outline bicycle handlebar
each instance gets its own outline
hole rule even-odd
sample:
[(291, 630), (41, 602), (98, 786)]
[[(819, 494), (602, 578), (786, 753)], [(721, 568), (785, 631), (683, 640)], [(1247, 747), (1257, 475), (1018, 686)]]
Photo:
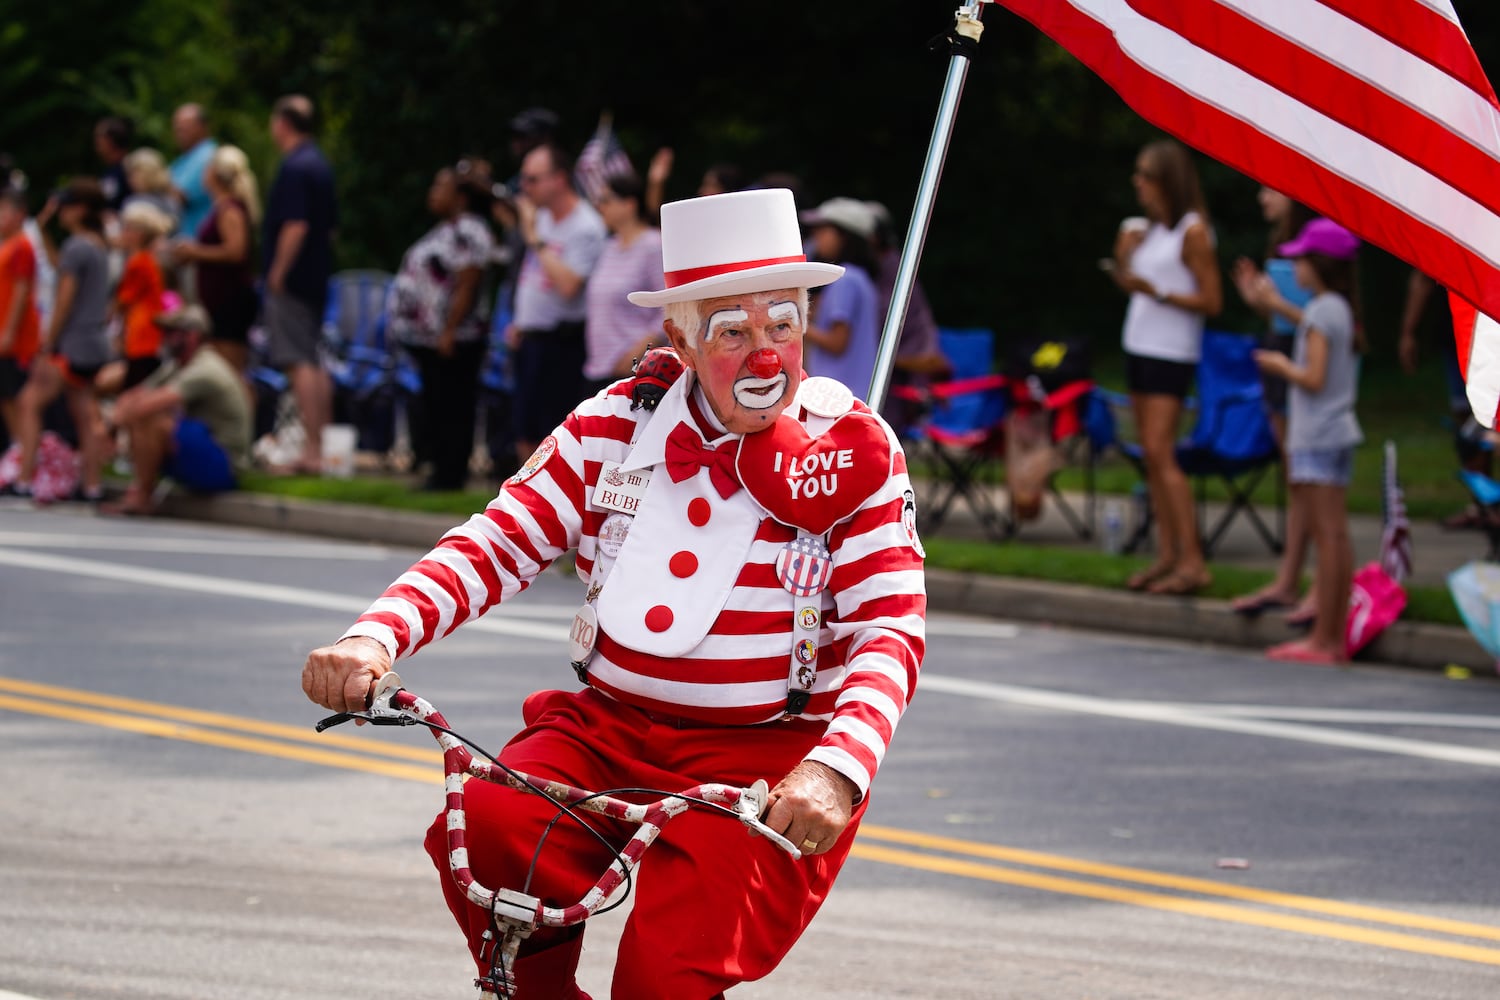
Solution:
[[(735, 817), (754, 834), (764, 837), (795, 859), (803, 857), (798, 847), (760, 821), (769, 797), (767, 781), (759, 780), (747, 788), (707, 782), (648, 803), (633, 803), (608, 794), (590, 792), (558, 781), (535, 777), (494, 762), (476, 760), (463, 739), (452, 732), (445, 718), (428, 702), (402, 687), (400, 679), (394, 671), (386, 673), (375, 685), (366, 711), (338, 713), (317, 723), (319, 732), (356, 718), (378, 725), (425, 725), (444, 751), (445, 789), (447, 796), (449, 864), (454, 880), (470, 900), (508, 924), (529, 931), (540, 926), (565, 927), (581, 923), (599, 909), (633, 871), (666, 822), (695, 805), (710, 806)], [(476, 881), (469, 869), (463, 804), (465, 775), (546, 796), (566, 809), (585, 811), (636, 825), (638, 829), (597, 882), (576, 904), (564, 907), (547, 907), (536, 897), (510, 889), (491, 890)]]

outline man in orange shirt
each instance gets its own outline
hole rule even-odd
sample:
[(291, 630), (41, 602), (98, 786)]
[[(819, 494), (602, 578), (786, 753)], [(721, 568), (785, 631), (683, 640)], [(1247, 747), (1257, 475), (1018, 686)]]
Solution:
[(23, 231), (27, 210), (24, 193), (10, 188), (0, 191), (0, 412), (8, 437), (14, 439), (16, 432), (16, 397), (26, 380), (28, 367), (38, 347), (39, 321), (32, 296), (37, 267), (35, 254)]

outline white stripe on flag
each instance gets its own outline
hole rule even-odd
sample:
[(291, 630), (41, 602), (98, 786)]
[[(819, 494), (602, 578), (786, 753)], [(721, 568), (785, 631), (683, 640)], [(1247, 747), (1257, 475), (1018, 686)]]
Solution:
[[(1441, 125), (1493, 156), (1500, 151), (1500, 112), (1484, 98), (1452, 76), (1339, 13), (1316, 3), (1289, 4), (1284, 0), (1216, 0), (1220, 5), (1237, 11), (1290, 42), (1348, 72)], [(1253, 53), (1247, 53), (1247, 62), (1253, 61)]]
[(1371, 192), (1440, 231), (1493, 267), (1500, 267), (1500, 229), (1492, 212), (1429, 172), (1231, 64), (1207, 52), (1133, 10), (1125, 0), (1068, 0), (1070, 5), (1109, 26), (1123, 52), (1141, 68), (1198, 99), (1250, 125), (1276, 141), (1303, 153), (1330, 171)]
[(1477, 316), (1467, 370), (1466, 389), (1468, 399), (1474, 415), (1487, 427), (1493, 426), (1497, 414), (1500, 410), (1500, 323), (1481, 311)]

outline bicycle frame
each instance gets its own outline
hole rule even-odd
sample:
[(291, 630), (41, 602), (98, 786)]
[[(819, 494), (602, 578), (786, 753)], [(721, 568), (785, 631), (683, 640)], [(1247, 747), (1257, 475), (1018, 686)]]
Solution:
[[(494, 762), (478, 760), (433, 705), (402, 687), (397, 674), (389, 671), (377, 682), (367, 711), (334, 715), (317, 724), (318, 732), (354, 718), (387, 725), (422, 725), (428, 727), (443, 750), (449, 866), (454, 881), (472, 903), (491, 913), (502, 932), (498, 956), (499, 982), (477, 981), (481, 988), (512, 989), (511, 969), (522, 940), (539, 927), (565, 928), (582, 923), (599, 910), (616, 890), (630, 879), (645, 852), (668, 821), (695, 805), (714, 808), (738, 819), (749, 831), (764, 837), (796, 859), (803, 856), (798, 848), (759, 820), (767, 805), (768, 787), (764, 779), (747, 788), (714, 783), (701, 784), (647, 803), (633, 803), (609, 794), (592, 792), (557, 781), (536, 777)], [(545, 796), (566, 810), (588, 812), (637, 826), (636, 831), (594, 885), (575, 904), (561, 907), (546, 906), (539, 898), (514, 889), (490, 889), (477, 881), (469, 868), (464, 805), (464, 775)]]

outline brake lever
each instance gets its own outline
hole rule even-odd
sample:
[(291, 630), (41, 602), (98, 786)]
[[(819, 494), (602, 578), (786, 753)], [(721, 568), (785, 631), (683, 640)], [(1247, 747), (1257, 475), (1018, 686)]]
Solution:
[(315, 731), (319, 733), (353, 720), (362, 720), (372, 725), (385, 726), (404, 726), (421, 725), (419, 721), (405, 714), (391, 709), (389, 703), (392, 696), (402, 689), (401, 678), (393, 671), (389, 671), (373, 684), (364, 711), (338, 713), (325, 718), (315, 725)]
[(413, 726), (422, 724), (416, 720), (405, 716), (373, 715), (367, 712), (341, 713), (328, 717), (316, 724), (315, 731), (320, 732), (352, 720), (362, 720), (368, 724), (376, 726)]
[(754, 784), (743, 790), (740, 798), (735, 807), (741, 821), (753, 834), (764, 837), (789, 854), (795, 860), (800, 860), (802, 856), (801, 850), (780, 834), (774, 831), (761, 820), (768, 803), (769, 787), (765, 779), (758, 779)]

